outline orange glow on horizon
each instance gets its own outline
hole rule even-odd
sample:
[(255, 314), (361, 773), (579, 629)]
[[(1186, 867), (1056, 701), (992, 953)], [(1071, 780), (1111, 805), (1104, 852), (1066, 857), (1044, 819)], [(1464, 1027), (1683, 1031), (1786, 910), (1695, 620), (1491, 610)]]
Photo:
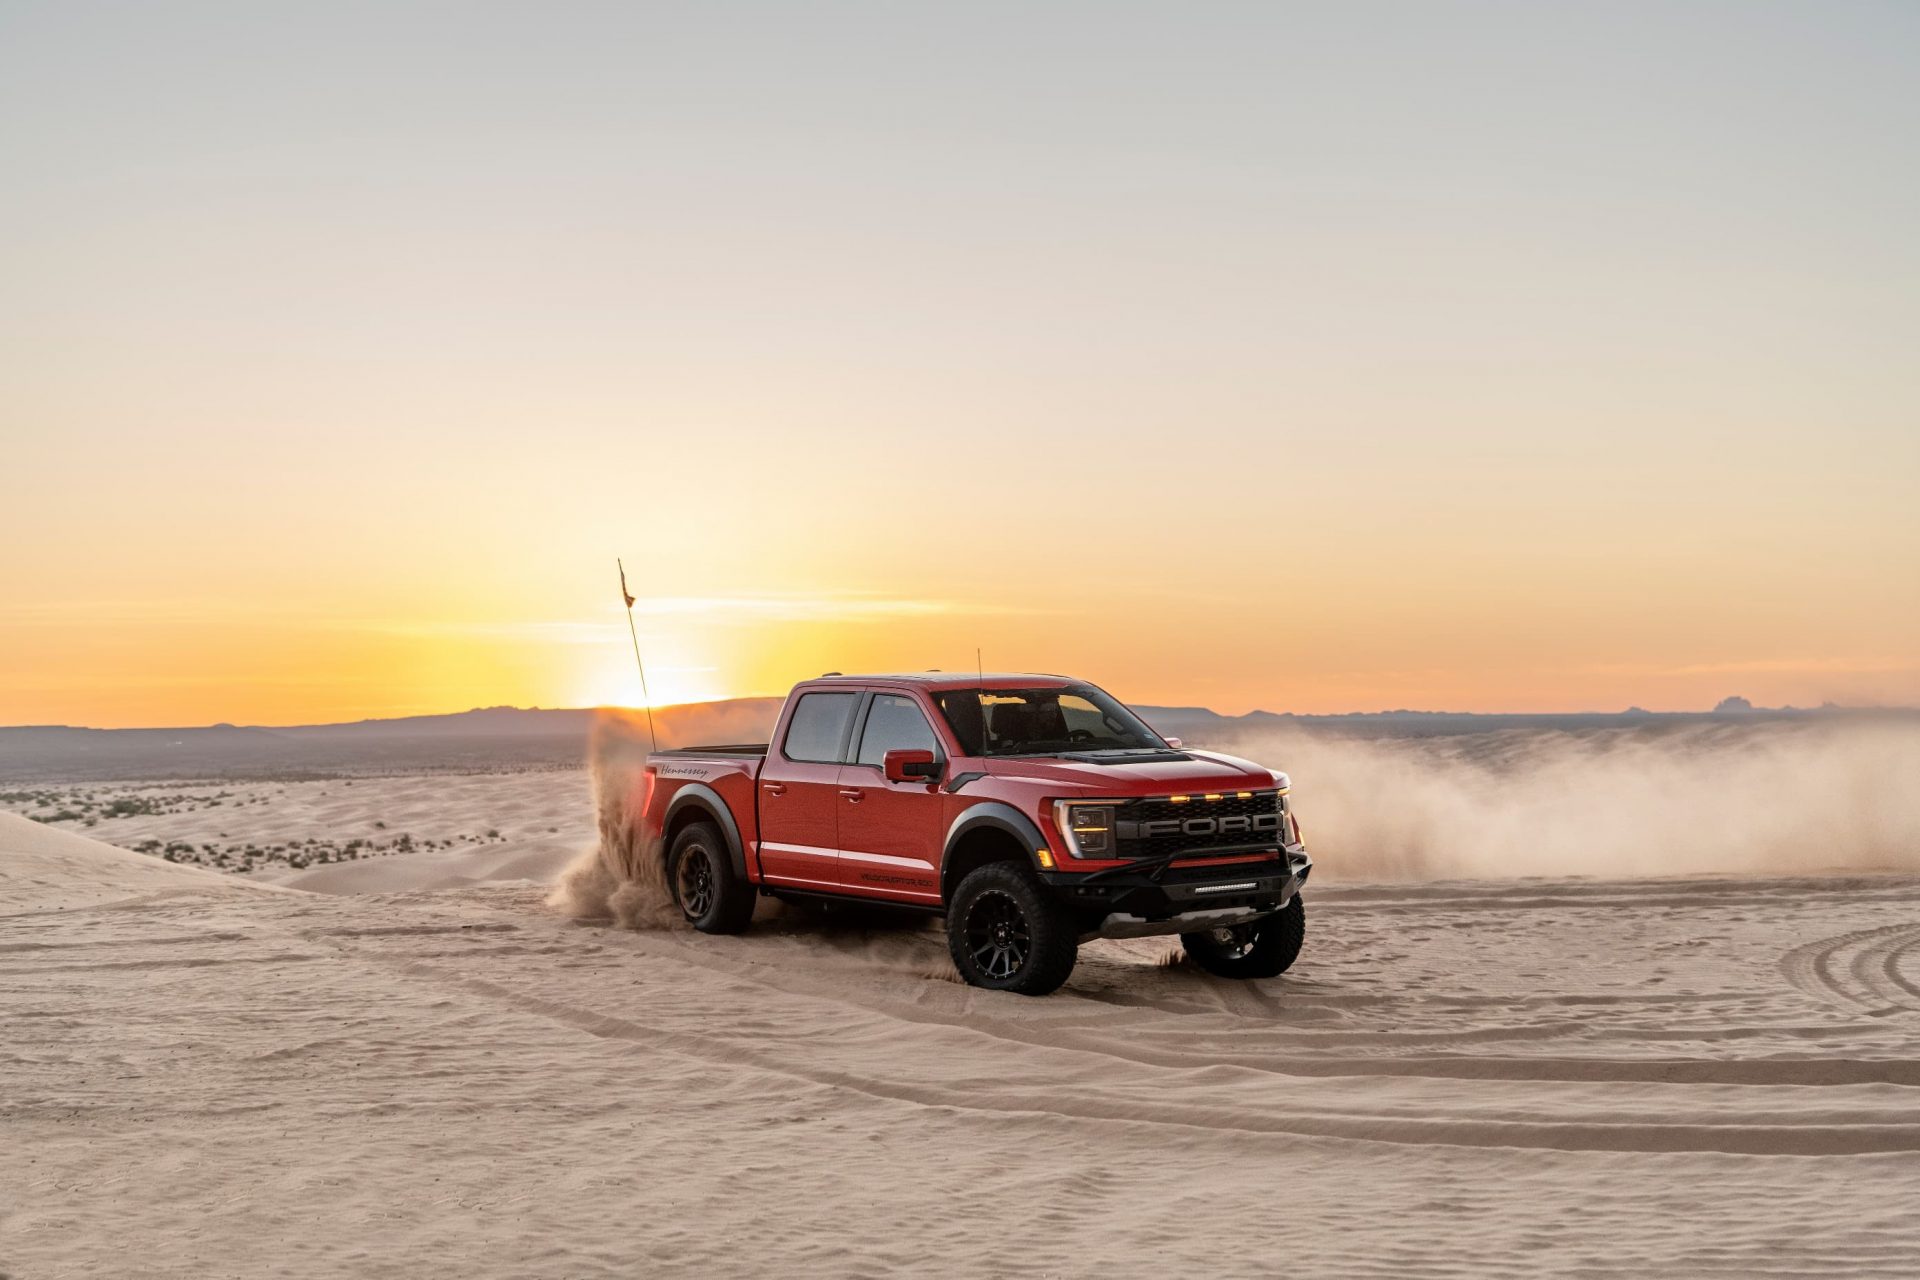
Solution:
[[(642, 640), (655, 707), (783, 694), (792, 683), (829, 671), (970, 670), (972, 639), (980, 637), (990, 667), (1083, 675), (1137, 705), (1204, 705), (1230, 715), (1257, 709), (1315, 714), (1392, 709), (1503, 711), (1701, 710), (1734, 693), (1760, 704), (1920, 703), (1920, 677), (1896, 659), (1855, 662), (1761, 658), (1675, 663), (1623, 652), (1615, 639), (1581, 638), (1575, 621), (1547, 648), (1538, 630), (1517, 639), (1423, 636), (1425, 664), (1404, 666), (1371, 622), (1357, 641), (1305, 632), (1270, 645), (1224, 631), (1196, 640), (1178, 623), (1111, 634), (1093, 617), (1019, 612), (1002, 603), (988, 613), (915, 605), (881, 616), (865, 596), (852, 616), (836, 617), (821, 603), (771, 624), (763, 607), (646, 615)], [(68, 723), (107, 727), (178, 726), (207, 723), (294, 724), (459, 711), (482, 705), (645, 707), (624, 623), (616, 609), (598, 621), (566, 624), (321, 626), (258, 618), (198, 626), (185, 620), (74, 629), (47, 623), (9, 630), (10, 670), (31, 675), (0, 690), (0, 723)], [(118, 672), (112, 681), (97, 681), (94, 671)]]
[(1251, 711), (1704, 709), (1733, 694), (1763, 705), (1920, 704), (1920, 309), (1914, 306), (1913, 7), (1873, 4), (1708, 21), (1685, 6), (1556, 6), (1552, 22), (1408, 5), (1385, 25), (1348, 6), (1242, 6), (1201, 18), (1172, 5), (1092, 23), (1069, 9), (804, 11), (744, 23), (718, 6), (464, 6), (457, 27), (426, 6), (298, 6), (298, 39), (243, 6), (125, 6), (105, 23), (84, 6), (20, 6), (0, 43), (9, 99), (0, 223), (0, 724), (291, 724), (517, 705), (642, 704), (614, 564), (623, 556), (656, 703), (777, 693), (821, 671), (991, 667), (1075, 673), (1134, 703)]

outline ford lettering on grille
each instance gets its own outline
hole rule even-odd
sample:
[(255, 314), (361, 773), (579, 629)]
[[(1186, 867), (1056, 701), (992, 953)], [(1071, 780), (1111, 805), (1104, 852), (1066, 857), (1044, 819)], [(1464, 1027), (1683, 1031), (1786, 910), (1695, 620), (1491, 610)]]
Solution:
[(1116, 833), (1119, 839), (1150, 839), (1174, 836), (1219, 836), (1224, 837), (1277, 835), (1282, 827), (1279, 812), (1217, 817), (1198, 815), (1190, 818), (1143, 821), (1119, 821)]

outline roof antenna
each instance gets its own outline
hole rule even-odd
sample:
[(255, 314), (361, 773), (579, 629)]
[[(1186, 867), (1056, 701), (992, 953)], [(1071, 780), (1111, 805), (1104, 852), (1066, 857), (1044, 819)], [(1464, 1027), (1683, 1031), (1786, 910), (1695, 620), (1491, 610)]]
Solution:
[(625, 604), (636, 661), (639, 672), (643, 698), (645, 702), (650, 744), (650, 750), (658, 751), (651, 700), (644, 671), (644, 664), (641, 658), (633, 616), (633, 606), (637, 602), (628, 589), (623, 563), (617, 558), (616, 563), (619, 570), (621, 593)]
[(984, 684), (984, 675), (982, 651), (977, 645), (976, 650), (976, 667), (979, 689), (976, 696), (981, 719), (980, 732), (980, 754), (987, 754), (989, 738), (989, 732), (987, 720), (987, 695)]

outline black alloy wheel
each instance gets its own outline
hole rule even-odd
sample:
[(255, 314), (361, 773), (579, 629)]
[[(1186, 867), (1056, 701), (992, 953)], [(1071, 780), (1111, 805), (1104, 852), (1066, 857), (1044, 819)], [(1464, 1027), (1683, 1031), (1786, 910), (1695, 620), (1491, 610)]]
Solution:
[(1018, 903), (1005, 891), (991, 890), (975, 897), (968, 911), (965, 924), (965, 944), (983, 972), (990, 978), (1004, 980), (1012, 978), (1026, 963), (1031, 951), (1031, 932)]
[(674, 886), (676, 900), (688, 921), (697, 921), (710, 911), (715, 897), (715, 871), (710, 850), (702, 844), (694, 844), (682, 850), (676, 866)]
[(736, 934), (748, 928), (756, 902), (755, 888), (735, 870), (724, 835), (712, 822), (696, 821), (683, 828), (674, 837), (665, 863), (667, 886), (675, 904), (697, 931), (716, 934)]
[(1032, 995), (1046, 994), (1061, 986), (1072, 972), (1077, 958), (1079, 928), (1025, 863), (1010, 860), (985, 864), (966, 874), (948, 899), (947, 924), (949, 952), (961, 977), (973, 986)]

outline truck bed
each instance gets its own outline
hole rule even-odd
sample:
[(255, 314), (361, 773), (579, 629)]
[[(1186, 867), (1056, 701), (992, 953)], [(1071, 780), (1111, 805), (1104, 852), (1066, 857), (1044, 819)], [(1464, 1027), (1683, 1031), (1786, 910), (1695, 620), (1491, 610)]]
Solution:
[(691, 787), (700, 789), (724, 807), (733, 829), (728, 834), (738, 840), (736, 869), (751, 883), (761, 883), (758, 841), (757, 779), (769, 751), (768, 744), (714, 744), (653, 751), (647, 758), (650, 782), (640, 801), (656, 834), (668, 832), (667, 821), (680, 794)]

